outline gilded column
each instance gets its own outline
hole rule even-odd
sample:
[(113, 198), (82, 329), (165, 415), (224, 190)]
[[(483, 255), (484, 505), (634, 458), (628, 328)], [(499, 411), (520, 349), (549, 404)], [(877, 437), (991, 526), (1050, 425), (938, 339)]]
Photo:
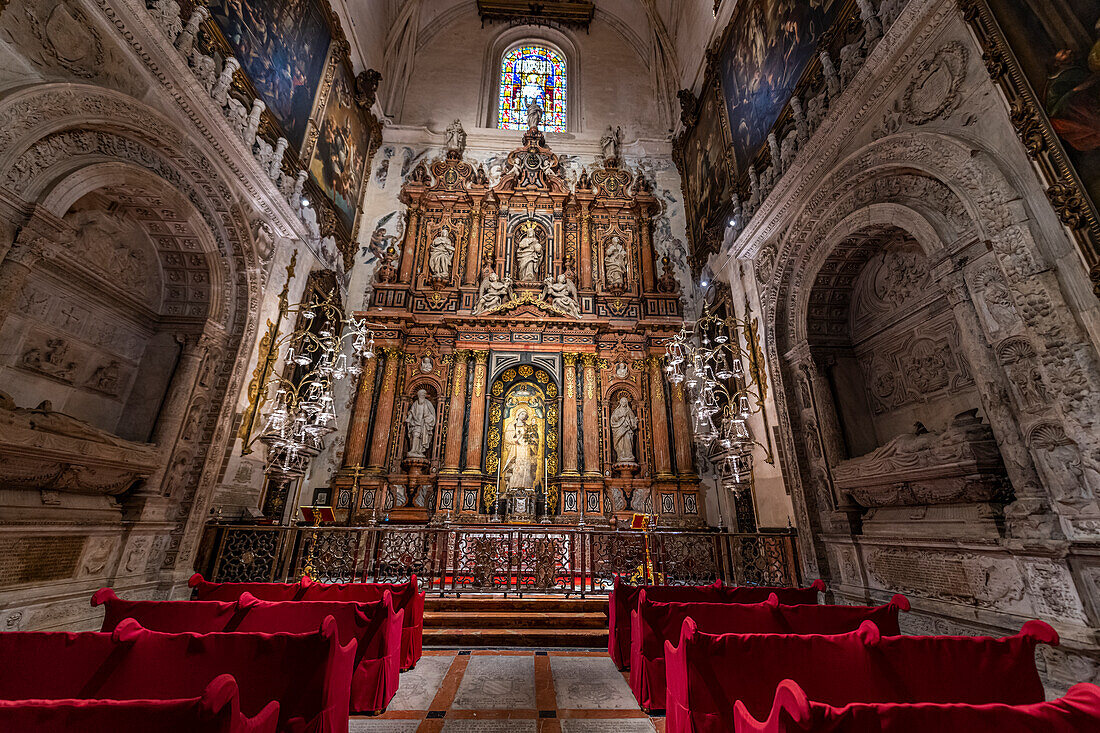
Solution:
[(585, 354), (581, 357), (583, 365), (583, 413), (585, 474), (598, 476), (602, 475), (602, 465), (599, 452), (598, 403), (598, 390), (596, 380), (596, 372), (597, 356), (590, 354)]
[(482, 447), (485, 420), (487, 363), (489, 351), (474, 351), (475, 365), (471, 401), (466, 458), (465, 473), (480, 473), (481, 469)]
[(581, 235), (579, 261), (580, 288), (585, 289), (591, 289), (593, 285), (592, 280), (592, 254), (591, 239), (592, 217), (589, 209), (589, 205), (586, 201), (582, 204), (581, 215)]
[(420, 203), (411, 203), (408, 208), (408, 220), (405, 235), (401, 265), (399, 273), (399, 282), (405, 284), (410, 283), (412, 279), (412, 273), (416, 256), (416, 243), (420, 214)]
[(347, 438), (343, 464), (345, 468), (358, 467), (362, 466), (368, 436), (374, 392), (377, 358), (371, 358), (364, 361), (362, 374), (359, 381), (353, 415)]
[(677, 467), (677, 471), (680, 476), (694, 476), (691, 425), (687, 396), (682, 384), (676, 384), (672, 390), (673, 438)]
[(667, 478), (672, 478), (671, 467), (671, 450), (667, 420), (667, 413), (664, 389), (664, 378), (660, 364), (660, 358), (652, 355), (647, 361), (650, 383), (650, 409), (652, 425), (653, 454), (654, 458), (654, 473), (658, 479)]
[(458, 474), (460, 466), (461, 441), (465, 415), (468, 351), (460, 350), (453, 353), (454, 362), (451, 395), (448, 411), (448, 418), (445, 450), (444, 455), (444, 466), (439, 474)]
[(471, 223), (467, 251), (466, 267), (462, 283), (464, 285), (473, 285), (478, 283), (479, 265), (481, 250), (481, 234), (482, 212), (480, 204), (475, 203), (471, 212)]
[(562, 419), (562, 476), (578, 476), (578, 453), (577, 396), (576, 363), (578, 354), (572, 353), (563, 353), (564, 367), (564, 393)]
[(398, 370), (402, 357), (402, 351), (395, 347), (385, 348), (386, 362), (372, 437), (371, 449), (369, 455), (369, 468), (376, 473), (385, 473), (388, 468), (385, 464), (388, 448), (393, 415)]

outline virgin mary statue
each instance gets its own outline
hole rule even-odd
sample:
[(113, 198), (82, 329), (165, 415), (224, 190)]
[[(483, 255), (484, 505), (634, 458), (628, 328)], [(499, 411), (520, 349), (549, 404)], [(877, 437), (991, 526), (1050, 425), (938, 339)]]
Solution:
[(510, 449), (510, 455), (503, 468), (503, 472), (508, 474), (506, 490), (533, 488), (535, 483), (538, 439), (538, 428), (528, 423), (529, 413), (526, 408), (522, 407), (517, 410), (514, 420), (504, 433), (504, 445)]

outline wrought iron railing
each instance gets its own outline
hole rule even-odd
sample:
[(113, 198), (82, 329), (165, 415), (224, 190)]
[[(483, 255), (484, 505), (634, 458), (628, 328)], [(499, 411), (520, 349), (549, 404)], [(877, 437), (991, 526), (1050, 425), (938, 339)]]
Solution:
[[(615, 575), (635, 576), (645, 560), (645, 536), (642, 532), (525, 527), (445, 528), (423, 527), (282, 527), (209, 525), (204, 554), (197, 568), (214, 581), (294, 581), (309, 567), (311, 576), (323, 582), (400, 582), (416, 574), (424, 591), (442, 594), (474, 592), (574, 594), (579, 596), (608, 593)], [(705, 584), (719, 579), (733, 585), (797, 585), (800, 581), (794, 532), (744, 533), (657, 531), (650, 534), (650, 556), (655, 570), (669, 584)]]

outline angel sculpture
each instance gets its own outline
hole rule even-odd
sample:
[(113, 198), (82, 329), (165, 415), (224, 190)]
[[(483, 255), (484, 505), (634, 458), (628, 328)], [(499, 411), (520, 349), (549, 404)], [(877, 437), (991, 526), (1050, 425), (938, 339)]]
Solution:
[(496, 271), (490, 270), (480, 282), (478, 300), (473, 310), (473, 315), (479, 315), (493, 309), (514, 298), (512, 277), (507, 277), (502, 281)]
[(556, 279), (548, 276), (544, 281), (544, 286), (542, 296), (543, 300), (565, 312), (574, 319), (580, 319), (582, 315), (579, 305), (578, 293), (575, 284), (563, 273), (558, 275)]

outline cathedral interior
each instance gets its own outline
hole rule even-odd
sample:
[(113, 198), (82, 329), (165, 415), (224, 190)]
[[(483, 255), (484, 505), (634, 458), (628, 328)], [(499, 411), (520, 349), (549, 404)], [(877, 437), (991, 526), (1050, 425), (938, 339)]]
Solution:
[(409, 584), (426, 594), (423, 659), (384, 715), (351, 719), (351, 731), (593, 731), (735, 730), (675, 720), (671, 663), (667, 721), (607, 659), (582, 650), (614, 642), (616, 584), (801, 588), (821, 579), (827, 606), (882, 607), (904, 594), (903, 636), (1009, 637), (1038, 620), (1057, 642), (1038, 645), (1033, 662), (1048, 701), (1100, 681), (1100, 2), (1076, 0), (0, 0), (0, 643), (34, 632), (99, 632), (105, 612), (87, 599), (104, 587), (135, 602), (192, 599), (195, 573), (215, 583)]

